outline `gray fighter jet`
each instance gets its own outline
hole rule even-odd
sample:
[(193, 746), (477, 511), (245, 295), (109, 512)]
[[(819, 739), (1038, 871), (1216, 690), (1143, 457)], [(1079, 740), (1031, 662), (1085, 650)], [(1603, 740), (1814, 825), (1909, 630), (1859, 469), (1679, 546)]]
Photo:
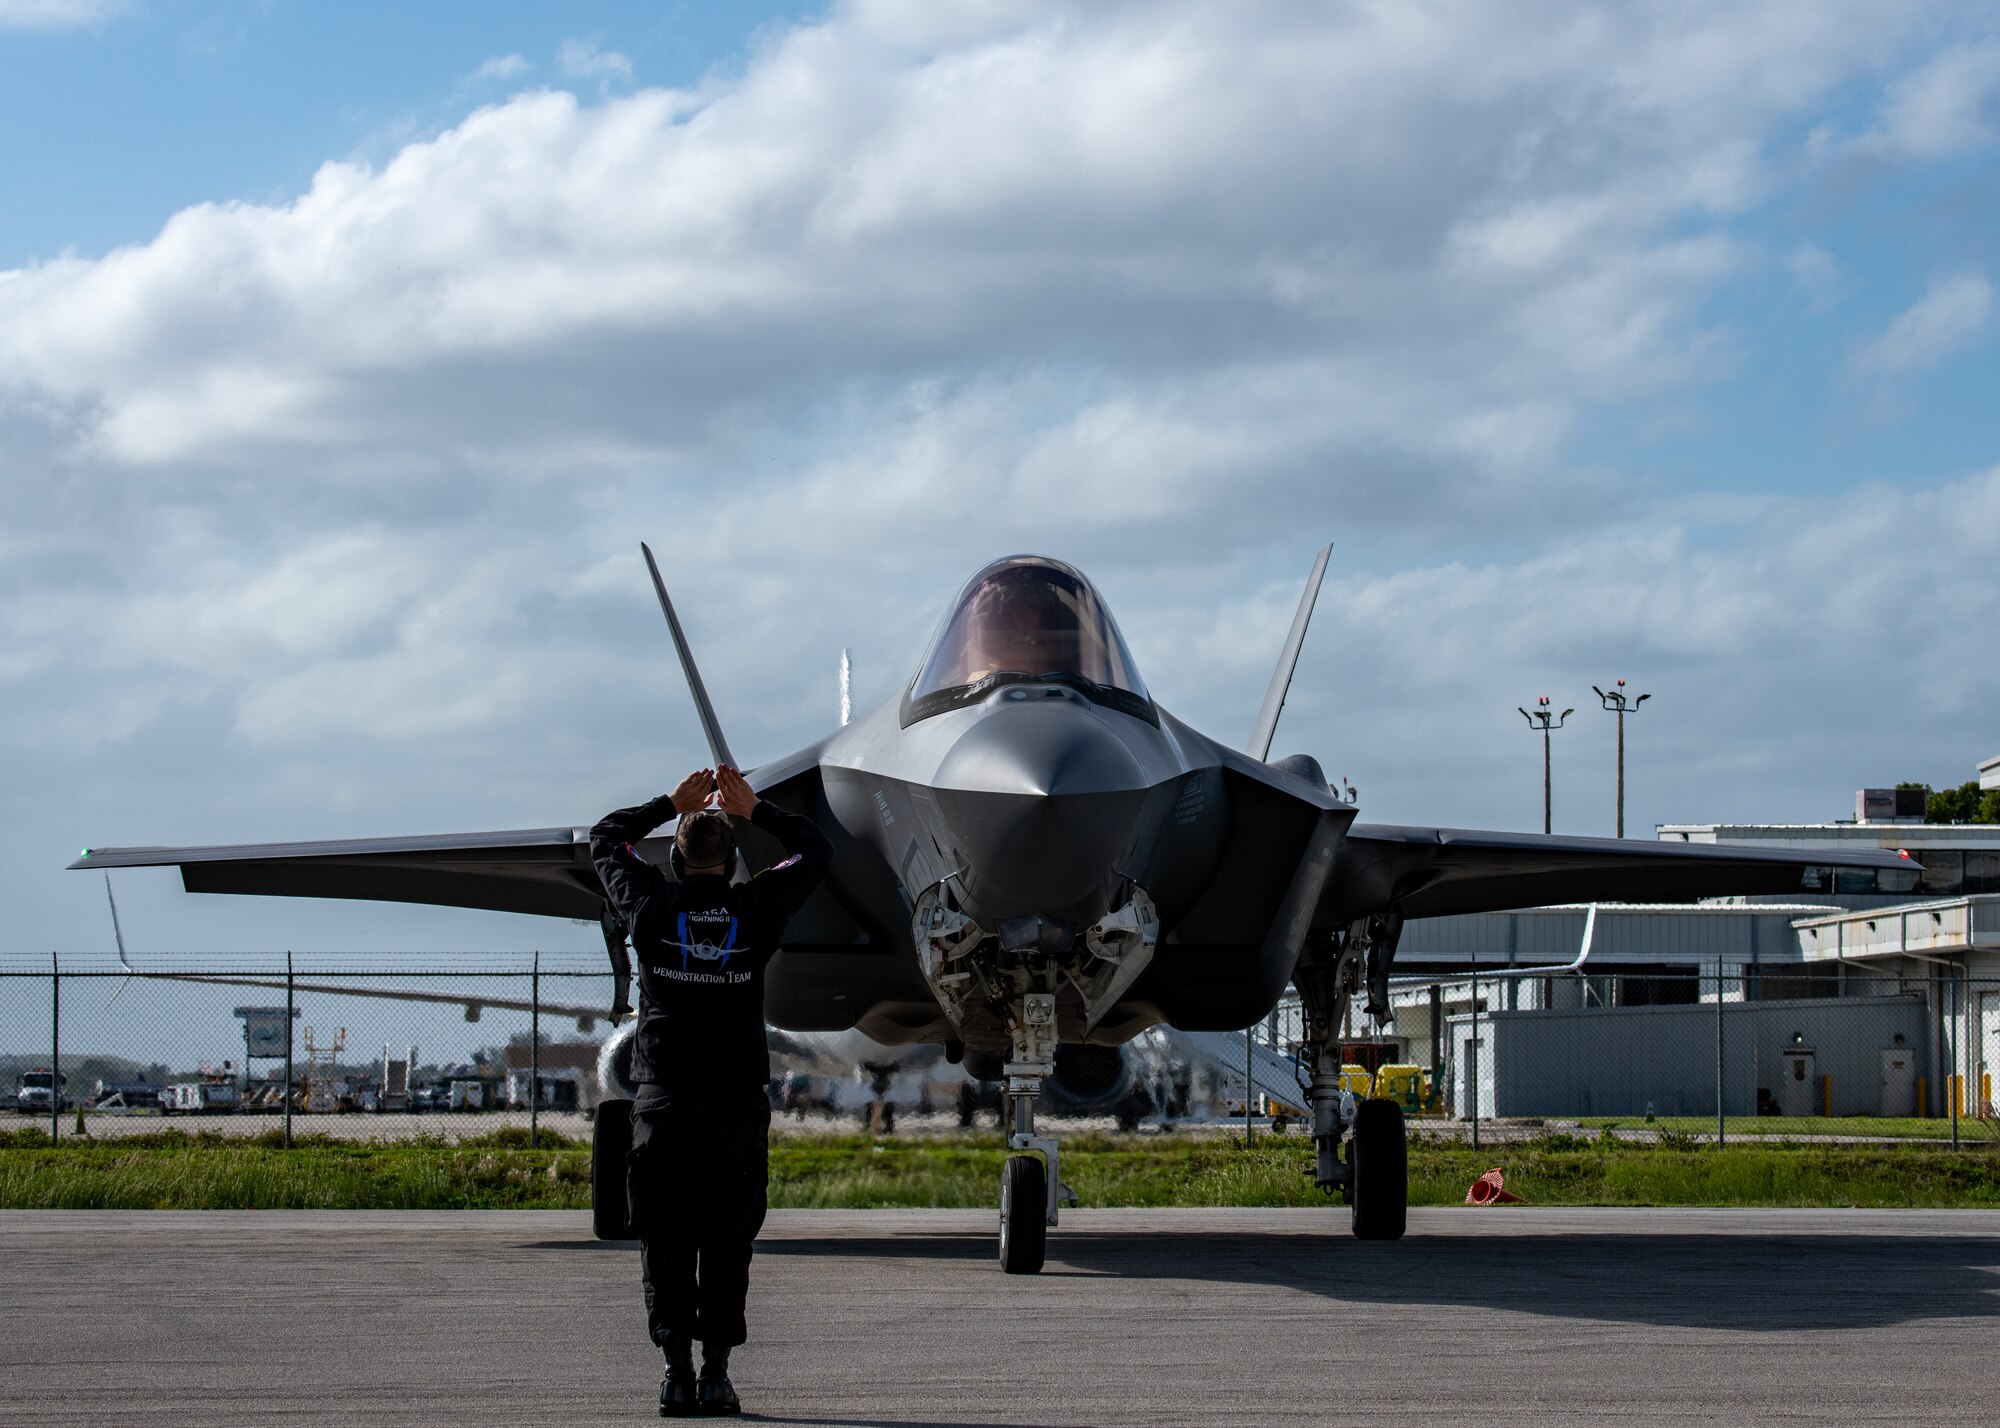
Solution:
[[(1343, 1090), (1338, 1032), (1351, 997), (1384, 1022), (1397, 939), (1406, 919), (1576, 901), (1659, 900), (1827, 889), (1833, 867), (1909, 867), (1895, 853), (1824, 853), (1364, 824), (1311, 756), (1267, 757), (1331, 549), (1317, 559), (1250, 737), (1239, 750), (1193, 730), (1156, 704), (1100, 594), (1078, 569), (1044, 556), (1008, 556), (975, 573), (942, 620), (916, 673), (896, 697), (800, 752), (749, 771), (761, 796), (814, 817), (837, 844), (830, 877), (794, 920), (767, 976), (767, 1018), (795, 1032), (855, 1029), (888, 1046), (928, 1043), (1006, 1090), (1013, 1125), (1001, 1188), (1000, 1259), (1009, 1272), (1036, 1272), (1063, 1201), (1058, 1145), (1035, 1130), (1036, 1102), (1064, 1046), (1117, 1047), (1157, 1022), (1189, 1030), (1236, 1030), (1267, 1016), (1290, 983), (1302, 996), (1318, 1184), (1350, 1202), (1354, 1234), (1381, 1240), (1401, 1237), (1407, 1200), (1405, 1134), (1399, 1105)], [(494, 833), (268, 845), (90, 850), (72, 868), (178, 865), (187, 891), (393, 900), (600, 920), (615, 964), (625, 967), (624, 932), (608, 914), (580, 826)], [(645, 555), (715, 761), (735, 764), (650, 551)], [(748, 824), (738, 830), (745, 873), (777, 859), (777, 845)], [(640, 849), (666, 867), (667, 838)], [(616, 1118), (600, 1115), (600, 1135), (616, 1135)]]

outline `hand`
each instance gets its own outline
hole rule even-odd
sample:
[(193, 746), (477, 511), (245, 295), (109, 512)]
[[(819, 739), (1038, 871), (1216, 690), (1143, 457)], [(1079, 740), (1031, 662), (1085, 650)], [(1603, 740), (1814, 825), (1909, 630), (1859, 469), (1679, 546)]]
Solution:
[(706, 805), (716, 786), (716, 776), (714, 770), (703, 768), (695, 771), (686, 776), (674, 790), (671, 797), (675, 813), (683, 815), (698, 810)]
[(719, 795), (719, 805), (723, 811), (733, 816), (747, 819), (751, 817), (759, 800), (757, 795), (739, 772), (727, 766), (719, 766), (715, 772), (716, 785)]

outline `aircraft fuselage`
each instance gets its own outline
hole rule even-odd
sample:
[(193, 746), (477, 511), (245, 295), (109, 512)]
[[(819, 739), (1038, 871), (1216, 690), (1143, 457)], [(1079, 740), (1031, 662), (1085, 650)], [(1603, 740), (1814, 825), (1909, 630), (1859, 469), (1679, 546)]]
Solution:
[[(1298, 954), (1318, 886), (1352, 810), (1332, 799), (1323, 783), (1246, 760), (1155, 709), (1151, 718), (1100, 703), (1064, 684), (1015, 682), (965, 706), (905, 724), (906, 706), (894, 700), (833, 735), (815, 751), (818, 776), (779, 781), (767, 794), (798, 806), (810, 793), (838, 849), (826, 896), (849, 924), (842, 939), (834, 906), (807, 907), (768, 974), (767, 1008), (774, 1025), (797, 1030), (857, 1027), (883, 1042), (945, 1041), (998, 1049), (1007, 1042), (1006, 1026), (974, 996), (951, 1007), (925, 972), (916, 915), (931, 904), (976, 927), (999, 962), (1034, 960), (1073, 981), (1067, 965), (1088, 963), (1090, 934), (1138, 903), (1153, 915), (1153, 944), (1135, 978), (1094, 1015), (1077, 995), (1058, 1002), (1062, 1041), (1119, 1044), (1158, 1020), (1199, 1029), (1237, 1028), (1266, 1015), (1281, 993)], [(1306, 917), (1282, 918), (1288, 902)]]

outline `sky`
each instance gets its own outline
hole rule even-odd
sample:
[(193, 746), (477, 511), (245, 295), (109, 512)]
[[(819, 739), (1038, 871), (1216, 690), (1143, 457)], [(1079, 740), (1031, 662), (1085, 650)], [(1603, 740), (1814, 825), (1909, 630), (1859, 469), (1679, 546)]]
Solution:
[[(584, 825), (706, 761), (636, 545), (658, 551), (733, 746), (747, 764), (784, 756), (833, 724), (840, 649), (853, 650), (857, 706), (894, 696), (959, 583), (991, 557), (1031, 549), (1073, 561), (1099, 584), (1160, 703), (1228, 742), (1246, 737), (1316, 549), (1335, 553), (1273, 753), (1308, 752), (1359, 789), (1364, 821), (1538, 829), (1542, 750), (1516, 710), (1544, 694), (1577, 711), (1553, 742), (1556, 830), (1612, 832), (1615, 732), (1592, 684), (1653, 695), (1628, 730), (1628, 830), (1690, 820), (1819, 821), (1847, 815), (1861, 785), (1961, 782), (2000, 747), (2000, 423), (1996, 423), (2000, 20), (1990, 8), (1901, 0), (1788, 3), (1089, 3), (483, 6), (0, 0), (0, 801), (8, 919), (0, 961), (110, 954), (102, 883), (61, 868), (80, 848)], [(407, 955), (595, 947), (594, 929), (446, 910), (187, 896), (168, 871), (120, 874), (120, 908), (135, 956)]]

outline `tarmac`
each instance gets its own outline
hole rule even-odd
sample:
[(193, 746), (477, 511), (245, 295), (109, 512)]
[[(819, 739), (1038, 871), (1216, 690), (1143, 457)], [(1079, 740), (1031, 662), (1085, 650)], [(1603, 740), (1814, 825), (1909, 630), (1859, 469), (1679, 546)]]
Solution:
[[(1353, 1241), (1338, 1210), (1066, 1210), (1041, 1277), (1006, 1277), (995, 1264), (992, 1214), (956, 1211), (774, 1211), (753, 1268), (751, 1339), (732, 1366), (752, 1421), (809, 1425), (1305, 1423), (1372, 1424), (1993, 1422), (2000, 1413), (2000, 1213), (1502, 1208), (1414, 1210), (1408, 1237), (1395, 1245)], [(6, 1368), (0, 1370), (0, 1424), (605, 1424), (655, 1421), (658, 1359), (644, 1338), (635, 1247), (593, 1242), (583, 1214), (559, 1212), (0, 1212)]]

